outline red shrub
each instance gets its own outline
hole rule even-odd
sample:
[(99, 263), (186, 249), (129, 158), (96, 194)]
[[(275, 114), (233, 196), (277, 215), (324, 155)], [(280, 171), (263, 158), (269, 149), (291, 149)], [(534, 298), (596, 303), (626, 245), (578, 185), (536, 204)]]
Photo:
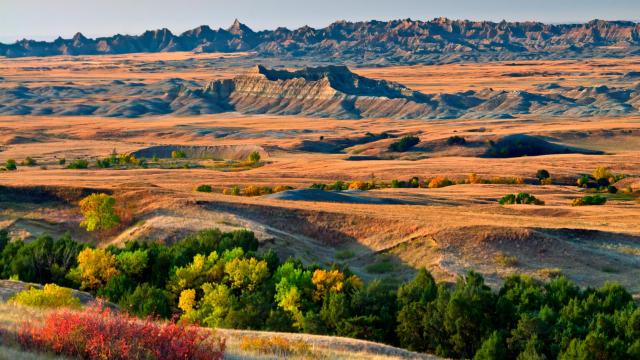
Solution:
[(56, 311), (47, 316), (41, 326), (26, 322), (22, 326), (18, 334), (18, 341), (26, 348), (86, 359), (187, 359), (223, 359), (225, 344), (224, 339), (214, 338), (210, 332), (200, 328), (173, 323), (160, 323), (150, 320), (142, 320), (98, 307), (94, 307), (80, 312), (66, 310)]

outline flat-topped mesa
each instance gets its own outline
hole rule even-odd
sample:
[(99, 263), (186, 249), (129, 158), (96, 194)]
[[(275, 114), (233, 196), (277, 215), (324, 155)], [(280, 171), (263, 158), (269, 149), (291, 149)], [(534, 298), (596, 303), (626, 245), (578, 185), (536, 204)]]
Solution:
[(370, 79), (356, 74), (344, 66), (309, 67), (294, 71), (271, 69), (258, 65), (245, 73), (232, 79), (213, 81), (206, 86), (203, 92), (210, 99), (219, 103), (221, 107), (228, 107), (244, 113), (300, 114), (323, 117), (350, 118), (393, 116), (408, 116), (410, 112), (420, 108), (418, 112), (423, 113), (429, 99), (426, 95), (411, 90), (399, 84), (381, 80)]
[(261, 65), (257, 65), (247, 72), (247, 76), (255, 76), (260, 77), (269, 81), (287, 81), (297, 79), (301, 79), (309, 83), (320, 82), (336, 91), (347, 95), (380, 97), (395, 98), (404, 98), (416, 101), (426, 100), (424, 95), (420, 93), (407, 88), (403, 85), (383, 80), (370, 79), (353, 73), (347, 66), (341, 66), (333, 65), (318, 67), (308, 67), (298, 70), (293, 71), (273, 69), (269, 69)]

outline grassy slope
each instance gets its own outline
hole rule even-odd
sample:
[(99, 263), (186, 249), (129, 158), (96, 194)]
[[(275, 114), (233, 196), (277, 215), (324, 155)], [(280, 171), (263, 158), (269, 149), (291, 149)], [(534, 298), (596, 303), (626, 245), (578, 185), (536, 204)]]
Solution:
[[(227, 339), (227, 346), (226, 357), (230, 359), (274, 359), (283, 357), (283, 353), (276, 348), (262, 353), (241, 347), (243, 338), (247, 339), (264, 338), (262, 339), (283, 338), (294, 344), (303, 344), (305, 351), (292, 355), (286, 355), (291, 359), (408, 359), (437, 359), (436, 357), (411, 352), (390, 346), (371, 342), (347, 338), (314, 335), (219, 329), (217, 333)], [(15, 332), (24, 320), (39, 321), (46, 315), (47, 310), (38, 309), (4, 303), (0, 303), (0, 331)], [(56, 359), (61, 358), (48, 355), (29, 353), (18, 349), (12, 344), (0, 345), (0, 360), (7, 359)]]

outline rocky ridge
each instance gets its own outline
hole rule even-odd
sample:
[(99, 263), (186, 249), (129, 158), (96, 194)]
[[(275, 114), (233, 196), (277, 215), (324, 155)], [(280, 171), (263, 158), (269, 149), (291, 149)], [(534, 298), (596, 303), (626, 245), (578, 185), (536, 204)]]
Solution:
[(177, 35), (166, 29), (147, 31), (140, 35), (118, 35), (90, 39), (78, 33), (70, 39), (58, 38), (51, 42), (24, 40), (11, 44), (0, 44), (0, 56), (14, 57), (33, 56), (114, 54), (141, 52), (192, 51), (199, 52), (229, 52), (252, 51), (263, 57), (292, 58), (331, 59), (337, 63), (367, 64), (414, 63), (436, 63), (460, 61), (481, 61), (519, 59), (554, 59), (571, 57), (624, 56), (640, 53), (640, 24), (628, 21), (608, 21), (596, 20), (580, 24), (547, 24), (536, 22), (499, 22), (459, 20), (437, 18), (429, 21), (407, 20), (352, 22), (338, 21), (324, 28), (316, 29), (306, 26), (293, 30), (282, 28), (257, 32), (236, 20), (229, 28), (216, 30), (204, 25)]

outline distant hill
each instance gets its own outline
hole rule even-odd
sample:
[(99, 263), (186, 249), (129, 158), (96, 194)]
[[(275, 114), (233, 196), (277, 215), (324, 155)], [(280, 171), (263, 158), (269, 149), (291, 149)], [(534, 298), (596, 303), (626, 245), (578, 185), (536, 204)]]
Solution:
[[(345, 119), (376, 118), (417, 119), (480, 118), (512, 118), (519, 115), (532, 114), (543, 116), (615, 116), (637, 114), (640, 107), (640, 84), (624, 87), (595, 86), (558, 87), (544, 93), (487, 89), (450, 93), (428, 94), (412, 90), (398, 83), (368, 78), (355, 74), (344, 66), (309, 67), (294, 71), (269, 69), (259, 65), (231, 79), (217, 80), (204, 84), (178, 79), (170, 79), (148, 84), (130, 84), (122, 82), (87, 86), (79, 85), (65, 85), (21, 86), (0, 88), (0, 115), (93, 115), (115, 117), (134, 117), (165, 114), (192, 115), (232, 112), (248, 114), (302, 115), (306, 116)], [(121, 102), (108, 101), (114, 97), (123, 98)], [(83, 104), (78, 104), (77, 98), (83, 98)]]
[(90, 39), (78, 33), (71, 39), (58, 38), (51, 42), (24, 40), (11, 44), (0, 44), (0, 56), (12, 57), (66, 55), (117, 54), (140, 52), (192, 51), (199, 52), (227, 52), (252, 51), (262, 56), (293, 57), (330, 58), (338, 62), (365, 63), (369, 64), (449, 62), (465, 60), (469, 61), (602, 56), (622, 56), (640, 53), (640, 23), (628, 21), (608, 21), (594, 20), (588, 23), (555, 25), (536, 22), (499, 22), (456, 20), (438, 18), (430, 21), (406, 20), (354, 22), (339, 21), (319, 30), (307, 26), (294, 30), (283, 28), (257, 32), (236, 20), (229, 28), (216, 30), (204, 25), (177, 35), (166, 29), (147, 31), (138, 36), (120, 35)]

